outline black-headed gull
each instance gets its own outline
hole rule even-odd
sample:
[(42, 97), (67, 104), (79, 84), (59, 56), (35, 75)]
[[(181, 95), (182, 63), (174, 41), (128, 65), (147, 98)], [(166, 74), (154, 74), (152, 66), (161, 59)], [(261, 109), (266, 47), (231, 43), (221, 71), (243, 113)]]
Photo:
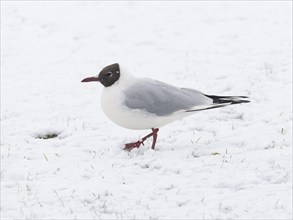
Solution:
[(129, 151), (134, 148), (138, 148), (148, 138), (153, 136), (152, 150), (155, 148), (159, 128), (174, 121), (190, 115), (198, 111), (222, 107), (234, 104), (247, 103), (248, 101), (246, 96), (222, 96), (208, 95), (196, 90), (184, 88), (179, 88), (156, 80), (145, 78), (137, 78), (130, 74), (117, 63), (104, 67), (97, 76), (85, 78), (81, 82), (99, 81), (104, 87), (101, 97), (101, 105), (104, 112), (109, 119), (120, 126), (130, 129), (152, 129), (152, 132), (137, 142), (125, 144), (125, 150)]

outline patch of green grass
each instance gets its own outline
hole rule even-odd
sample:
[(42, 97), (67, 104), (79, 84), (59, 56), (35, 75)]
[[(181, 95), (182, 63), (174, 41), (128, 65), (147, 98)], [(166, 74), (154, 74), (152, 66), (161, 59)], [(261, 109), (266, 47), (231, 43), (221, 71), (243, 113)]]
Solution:
[(45, 158), (47, 162), (48, 160), (47, 156), (43, 153), (44, 158), (45, 156)]
[(219, 155), (221, 154), (217, 152), (213, 152), (213, 153), (210, 154), (212, 155)]
[(49, 133), (45, 134), (41, 134), (36, 136), (37, 139), (46, 139), (44, 140), (49, 139), (50, 139), (58, 137), (59, 133)]

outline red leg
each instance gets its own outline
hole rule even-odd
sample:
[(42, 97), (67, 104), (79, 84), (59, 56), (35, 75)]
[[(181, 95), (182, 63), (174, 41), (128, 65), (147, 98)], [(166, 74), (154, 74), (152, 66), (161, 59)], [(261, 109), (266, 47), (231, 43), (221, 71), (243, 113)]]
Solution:
[(159, 130), (158, 128), (154, 129), (155, 128), (152, 128), (152, 132), (144, 137), (143, 137), (141, 141), (140, 140), (136, 142), (130, 143), (125, 144), (124, 150), (129, 151), (130, 151), (134, 148), (139, 148), (141, 144), (144, 144), (144, 141), (148, 138), (152, 136), (153, 136), (152, 150), (153, 148), (154, 150), (157, 138), (157, 134)]
[(152, 148), (154, 151), (155, 147), (155, 146), (157, 138), (157, 134), (159, 130), (158, 128), (154, 129), (155, 128), (152, 128), (153, 134), (153, 139)]

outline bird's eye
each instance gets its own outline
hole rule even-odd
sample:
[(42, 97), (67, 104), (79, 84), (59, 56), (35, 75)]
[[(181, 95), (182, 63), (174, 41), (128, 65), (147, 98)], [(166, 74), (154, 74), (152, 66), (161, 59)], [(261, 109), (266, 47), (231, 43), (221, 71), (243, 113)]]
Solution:
[(112, 76), (112, 72), (107, 72), (106, 75), (107, 77), (111, 77)]

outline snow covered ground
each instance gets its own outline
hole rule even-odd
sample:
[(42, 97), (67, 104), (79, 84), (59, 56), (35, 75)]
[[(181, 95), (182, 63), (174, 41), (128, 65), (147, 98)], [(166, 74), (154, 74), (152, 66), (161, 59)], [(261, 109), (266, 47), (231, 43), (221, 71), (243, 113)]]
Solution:
[[(236, 2), (137, 2), (19, 1), (13, 2), (1, 1), (1, 219), (105, 219), (109, 218), (150, 219), (183, 218), (196, 219), (292, 219), (292, 11), (292, 1), (251, 2), (240, 1)], [(161, 128), (156, 151), (150, 149), (150, 142), (140, 149), (136, 149), (129, 153), (122, 150), (124, 143), (134, 141), (149, 132), (128, 130), (117, 126), (106, 118), (100, 107), (100, 94), (103, 87), (99, 84), (82, 84), (80, 79), (97, 74), (101, 68), (117, 61), (137, 76), (154, 78), (178, 86), (194, 88), (209, 94), (226, 95), (246, 95), (250, 97), (251, 103), (197, 113), (192, 116)], [(55, 134), (59, 136), (48, 139), (39, 138)]]

